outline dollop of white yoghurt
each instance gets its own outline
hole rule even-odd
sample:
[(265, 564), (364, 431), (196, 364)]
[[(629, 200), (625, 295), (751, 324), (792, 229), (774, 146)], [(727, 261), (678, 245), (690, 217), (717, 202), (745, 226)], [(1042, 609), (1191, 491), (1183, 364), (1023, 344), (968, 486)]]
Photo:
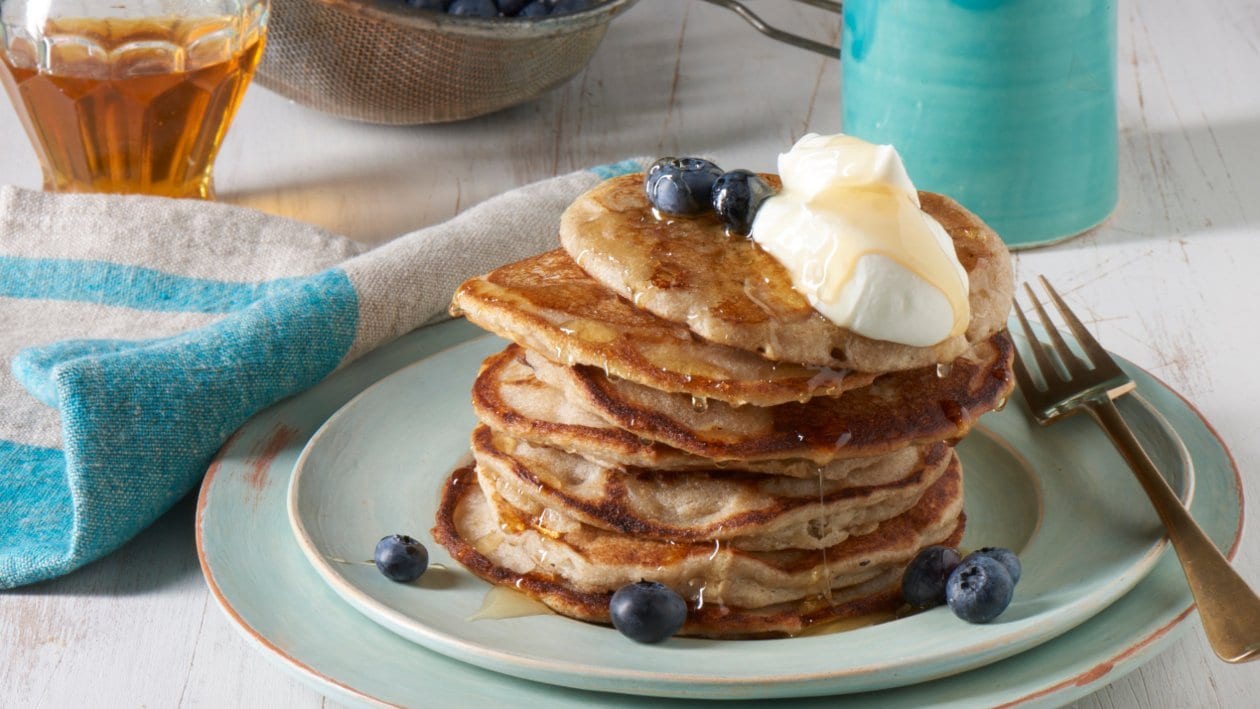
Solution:
[(867, 337), (914, 346), (930, 346), (964, 332), (970, 319), (968, 275), (957, 259), (951, 238), (937, 221), (920, 209), (918, 194), (893, 146), (872, 144), (850, 136), (808, 134), (778, 158), (778, 168), (784, 189), (763, 203), (754, 220), (750, 236), (786, 268), (795, 287), (817, 311), (833, 323)]

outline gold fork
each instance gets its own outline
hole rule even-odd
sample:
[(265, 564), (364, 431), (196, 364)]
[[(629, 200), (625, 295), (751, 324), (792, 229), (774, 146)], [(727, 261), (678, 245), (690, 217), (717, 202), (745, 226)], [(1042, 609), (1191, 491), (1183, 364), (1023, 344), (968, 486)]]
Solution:
[(1260, 658), (1260, 600), (1191, 517), (1148, 456), (1112, 401), (1136, 386), (1082, 324), (1044, 277), (1038, 278), (1090, 362), (1086, 364), (1072, 350), (1026, 282), (1024, 288), (1066, 373), (1057, 368), (1047, 347), (1040, 340), (1017, 302), (1015, 311), (1044, 384), (1044, 389), (1034, 383), (1027, 366), (1017, 350), (1014, 367), (1020, 390), (1038, 422), (1045, 425), (1083, 410), (1090, 413), (1111, 439), (1136, 476), (1166, 528), (1198, 608), (1206, 636), (1215, 653), (1226, 662), (1237, 663)]

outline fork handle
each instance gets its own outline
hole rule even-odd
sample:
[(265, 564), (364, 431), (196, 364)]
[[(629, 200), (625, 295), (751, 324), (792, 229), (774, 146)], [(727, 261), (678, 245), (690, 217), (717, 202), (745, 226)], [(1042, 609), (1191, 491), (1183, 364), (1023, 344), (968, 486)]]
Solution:
[(1110, 398), (1087, 402), (1086, 407), (1112, 440), (1135, 474), (1167, 530), (1167, 534), (1179, 559), (1198, 608), (1206, 636), (1214, 652), (1226, 662), (1242, 662), (1260, 658), (1260, 599), (1232, 567), (1224, 556), (1196, 523), (1157, 469)]

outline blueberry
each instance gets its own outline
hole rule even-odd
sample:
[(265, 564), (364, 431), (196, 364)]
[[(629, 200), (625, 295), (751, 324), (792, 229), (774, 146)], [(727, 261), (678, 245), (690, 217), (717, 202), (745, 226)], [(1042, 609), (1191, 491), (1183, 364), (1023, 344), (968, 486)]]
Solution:
[(415, 9), (430, 10), (442, 12), (446, 10), (447, 6), (451, 0), (406, 0), (406, 4)]
[(995, 559), (987, 556), (969, 555), (951, 573), (946, 584), (946, 598), (949, 606), (956, 616), (971, 623), (985, 623), (994, 619), (1006, 609), (1013, 595), (1014, 583), (1005, 567)]
[(946, 601), (946, 580), (962, 558), (956, 549), (940, 546), (930, 546), (920, 551), (903, 572), (902, 593), (904, 600), (912, 606), (923, 608), (938, 606)]
[(683, 215), (698, 214), (711, 205), (713, 184), (722, 173), (721, 169), (711, 162), (699, 158), (689, 157), (680, 158), (666, 157), (656, 161), (649, 169), (645, 178), (645, 190), (652, 205), (661, 212), (673, 215)]
[(986, 556), (992, 558), (1000, 563), (1007, 571), (1011, 578), (1013, 584), (1018, 584), (1022, 572), (1021, 564), (1016, 554), (1008, 549), (997, 547), (985, 547), (969, 554), (967, 558), (975, 556)]
[(453, 0), (446, 9), (447, 14), (458, 16), (468, 16), (486, 18), (499, 17), (499, 11), (494, 0)]
[(740, 169), (724, 173), (715, 182), (712, 189), (712, 206), (729, 232), (737, 235), (746, 236), (751, 230), (753, 219), (761, 205), (766, 199), (774, 194), (773, 188), (763, 179), (751, 171)]
[(529, 0), (494, 0), (499, 12), (504, 15), (509, 16), (516, 16), (522, 10), (525, 5), (529, 3)]
[(406, 535), (395, 534), (382, 538), (375, 547), (374, 560), (376, 566), (381, 573), (392, 580), (400, 582), (409, 582), (418, 578), (426, 571), (428, 564), (428, 552), (420, 542)]
[(687, 607), (681, 596), (669, 588), (657, 582), (641, 581), (624, 586), (613, 594), (609, 606), (612, 623), (619, 632), (635, 641), (643, 643), (655, 643), (667, 639), (681, 628), (686, 619)]
[(527, 5), (519, 12), (518, 17), (543, 17), (548, 16), (551, 12), (551, 6), (544, 0), (535, 0)]
[(558, 0), (555, 4), (552, 10), (552, 15), (561, 15), (574, 13), (589, 9), (594, 5), (593, 0)]

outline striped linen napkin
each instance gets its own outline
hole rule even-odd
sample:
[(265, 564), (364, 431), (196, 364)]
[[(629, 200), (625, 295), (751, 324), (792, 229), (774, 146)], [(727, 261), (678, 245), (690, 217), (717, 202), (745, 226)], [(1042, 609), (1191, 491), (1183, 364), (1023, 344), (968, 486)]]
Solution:
[(630, 160), (542, 181), (495, 197), (440, 225), (409, 234), (373, 250), (310, 226), (223, 204), (145, 197), (55, 195), (0, 186), (0, 354), (12, 367), (0, 369), (0, 589), (60, 576), (111, 552), (147, 526), (196, 485), (222, 442), (256, 411), (308, 387), (356, 357), (419, 326), (445, 318), (450, 295), (463, 279), (556, 246), (559, 215), (573, 198), (602, 179), (642, 169), (640, 162)]

